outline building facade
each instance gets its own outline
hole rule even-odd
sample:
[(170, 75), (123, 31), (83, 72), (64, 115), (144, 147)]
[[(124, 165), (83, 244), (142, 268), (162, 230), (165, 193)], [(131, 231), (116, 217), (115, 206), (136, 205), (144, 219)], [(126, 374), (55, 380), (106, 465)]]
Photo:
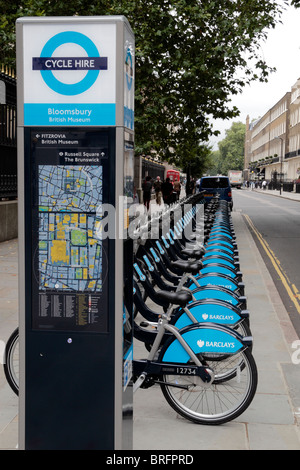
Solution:
[(281, 99), (258, 120), (251, 122), (249, 116), (247, 116), (246, 125), (244, 162), (245, 178), (251, 180), (261, 180), (265, 179), (269, 182), (273, 182), (276, 188), (276, 183), (291, 183), (300, 178), (300, 78), (291, 88), (291, 91), (286, 93)]

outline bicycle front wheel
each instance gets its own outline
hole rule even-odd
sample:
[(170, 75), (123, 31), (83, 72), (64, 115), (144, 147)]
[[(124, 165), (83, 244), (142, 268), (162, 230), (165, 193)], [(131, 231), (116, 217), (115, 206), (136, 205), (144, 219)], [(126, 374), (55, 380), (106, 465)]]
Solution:
[(10, 386), (17, 396), (19, 393), (19, 332), (18, 327), (12, 334), (7, 342), (5, 350), (4, 365), (3, 365), (6, 378)]
[[(204, 385), (199, 377), (178, 375), (163, 375), (163, 383), (160, 385), (164, 396), (171, 407), (179, 414), (189, 420), (198, 424), (219, 425), (235, 419), (247, 409), (252, 401), (256, 391), (257, 385), (257, 368), (253, 357), (250, 350), (246, 349), (232, 356), (232, 360), (226, 359), (226, 367), (230, 371), (234, 370), (235, 374), (228, 374), (227, 380), (224, 380), (224, 371), (220, 372), (219, 368), (223, 361), (218, 362), (210, 361), (210, 368), (214, 370), (215, 376), (215, 380), (209, 385)], [(240, 368), (238, 364), (242, 365)]]

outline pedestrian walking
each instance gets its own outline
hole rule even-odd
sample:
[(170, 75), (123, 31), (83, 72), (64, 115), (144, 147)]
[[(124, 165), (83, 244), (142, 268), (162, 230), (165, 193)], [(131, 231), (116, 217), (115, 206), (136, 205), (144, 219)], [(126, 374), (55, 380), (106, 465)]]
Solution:
[(170, 178), (166, 178), (165, 182), (162, 185), (162, 191), (163, 199), (165, 204), (170, 204), (171, 202), (173, 190), (173, 186), (171, 182), (170, 183)]
[(161, 205), (162, 193), (162, 184), (159, 176), (158, 175), (153, 185), (154, 186), (155, 194), (156, 203), (159, 205)]
[(186, 195), (189, 195), (194, 194), (195, 186), (195, 182), (193, 178), (191, 178), (189, 182), (187, 180), (186, 187)]
[(173, 185), (173, 190), (175, 191), (176, 195), (176, 200), (179, 200), (180, 196), (181, 189), (181, 185), (180, 181), (176, 180)]
[(148, 210), (149, 210), (151, 195), (152, 186), (151, 177), (149, 176), (147, 176), (143, 184), (142, 183), (143, 197), (143, 202), (147, 209)]

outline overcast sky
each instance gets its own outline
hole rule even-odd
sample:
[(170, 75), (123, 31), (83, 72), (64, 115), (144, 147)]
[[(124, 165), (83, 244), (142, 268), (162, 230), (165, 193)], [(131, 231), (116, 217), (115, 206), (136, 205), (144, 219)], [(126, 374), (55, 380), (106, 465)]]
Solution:
[(214, 150), (218, 149), (217, 142), (225, 137), (225, 130), (229, 129), (233, 122), (241, 121), (245, 124), (247, 115), (250, 115), (250, 121), (262, 116), (288, 92), (300, 76), (300, 10), (293, 7), (289, 7), (282, 17), (282, 24), (278, 23), (274, 30), (269, 30), (267, 41), (263, 42), (261, 46), (263, 57), (266, 61), (267, 65), (271, 67), (276, 67), (277, 71), (272, 73), (269, 77), (268, 83), (253, 82), (250, 86), (245, 87), (243, 93), (233, 97), (232, 102), (240, 111), (240, 116), (233, 119), (224, 121), (220, 120), (215, 121), (215, 129), (221, 130), (221, 135), (210, 140)]

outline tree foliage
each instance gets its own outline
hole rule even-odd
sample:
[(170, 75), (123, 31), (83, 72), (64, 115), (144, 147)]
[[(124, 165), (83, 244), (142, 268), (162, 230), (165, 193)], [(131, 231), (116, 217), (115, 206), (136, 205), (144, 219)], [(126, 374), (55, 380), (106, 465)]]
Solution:
[(234, 122), (230, 128), (231, 129), (226, 130), (226, 137), (218, 143), (219, 150), (213, 153), (212, 158), (213, 165), (210, 169), (211, 174), (222, 174), (226, 175), (230, 169), (233, 170), (243, 170), (244, 166), (244, 151), (245, 131), (246, 127), (244, 123), (240, 122)]
[(20, 16), (126, 15), (136, 36), (136, 90), (135, 105), (136, 151), (145, 154), (155, 151), (162, 157), (182, 166), (187, 165), (196, 157), (201, 158), (205, 153), (202, 145), (217, 131), (212, 130), (211, 122), (215, 119), (230, 119), (238, 116), (238, 109), (230, 104), (230, 96), (239, 93), (246, 84), (254, 80), (266, 81), (270, 70), (260, 55), (259, 45), (266, 36), (268, 29), (275, 27), (280, 18), (281, 8), (279, 0), (146, 0), (96, 0), (92, 2), (85, 0), (75, 0), (71, 2), (42, 0), (23, 0), (8, 2), (0, 1), (1, 14), (0, 31), (0, 62), (13, 66), (15, 58), (15, 19)]
[(221, 163), (220, 152), (219, 150), (216, 150), (211, 152), (211, 164), (208, 170), (209, 175), (217, 175), (222, 174), (222, 167)]

